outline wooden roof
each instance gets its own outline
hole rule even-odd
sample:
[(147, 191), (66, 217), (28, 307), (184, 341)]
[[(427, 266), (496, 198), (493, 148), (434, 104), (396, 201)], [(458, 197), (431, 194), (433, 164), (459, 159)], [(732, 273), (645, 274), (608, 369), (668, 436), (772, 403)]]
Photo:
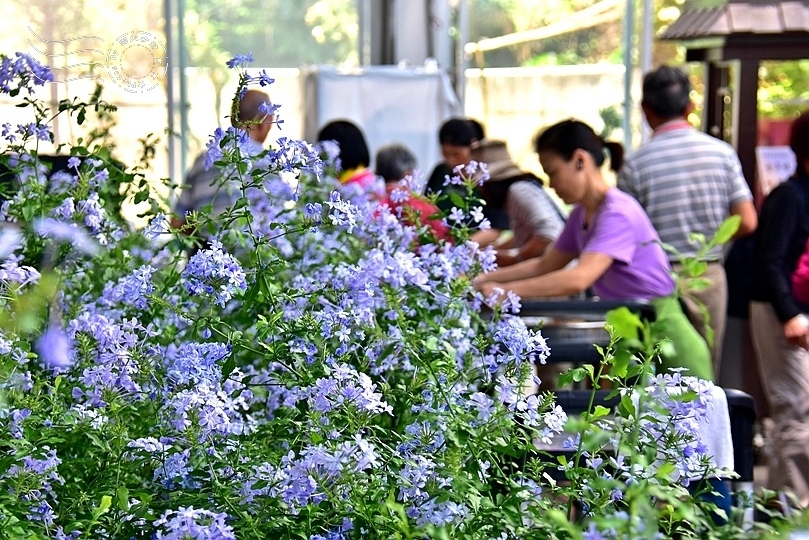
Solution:
[(809, 0), (792, 0), (768, 2), (753, 0), (732, 0), (723, 6), (685, 11), (677, 20), (659, 35), (659, 39), (681, 41), (689, 51), (689, 60), (699, 60), (693, 53), (697, 50), (714, 49), (715, 53), (721, 51), (717, 59), (743, 58), (778, 59), (809, 58)]
[(790, 0), (778, 2), (731, 2), (719, 7), (692, 10), (684, 12), (678, 20), (671, 25), (660, 35), (660, 39), (673, 40), (680, 40), (714, 36), (726, 36), (738, 33), (769, 34), (778, 34), (786, 32), (809, 32), (809, 1)]

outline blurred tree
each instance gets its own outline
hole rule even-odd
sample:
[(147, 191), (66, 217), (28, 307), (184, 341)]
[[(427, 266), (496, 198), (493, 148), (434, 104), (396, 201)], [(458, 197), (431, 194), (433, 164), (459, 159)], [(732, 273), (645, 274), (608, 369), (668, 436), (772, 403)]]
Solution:
[[(186, 9), (210, 26), (211, 34), (217, 39), (216, 46), (228, 56), (252, 52), (257, 67), (297, 67), (308, 64), (341, 64), (356, 57), (358, 29), (355, 0), (303, 0), (292, 2), (288, 0), (194, 0)], [(204, 65), (205, 57), (201, 55), (196, 58), (191, 57), (192, 65)]]
[(809, 59), (784, 62), (767, 61), (762, 63), (759, 72), (758, 109), (760, 118), (793, 118), (809, 108)]
[[(610, 61), (616, 58), (615, 52), (621, 45), (621, 20), (562, 34), (539, 41), (528, 42), (510, 47), (485, 52), (485, 67), (497, 67), (576, 64)], [(596, 4), (601, 0), (470, 0), (470, 41), (540, 28), (563, 21), (573, 13)]]

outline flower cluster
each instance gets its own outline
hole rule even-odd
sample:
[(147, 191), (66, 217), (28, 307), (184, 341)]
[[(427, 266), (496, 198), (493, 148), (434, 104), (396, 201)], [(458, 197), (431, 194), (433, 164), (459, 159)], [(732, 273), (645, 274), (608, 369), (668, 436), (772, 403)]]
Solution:
[(186, 290), (193, 295), (206, 296), (213, 296), (215, 303), (224, 307), (227, 301), (240, 291), (244, 291), (247, 287), (245, 274), (239, 262), (231, 255), (223, 251), (222, 244), (217, 241), (213, 241), (209, 249), (201, 250), (191, 258), (183, 273), (184, 274)]
[[(119, 219), (119, 210), (106, 195), (121, 175), (90, 149), (75, 149), (67, 170), (53, 175), (24, 145), (38, 136), (25, 128), (4, 160), (13, 170), (17, 190), (0, 208), (0, 438), (7, 453), (0, 465), (0, 530), (21, 538), (293, 538), (326, 539), (443, 537), (469, 539), (653, 537), (662, 523), (678, 535), (732, 537), (739, 528), (720, 528), (687, 489), (688, 481), (719, 473), (707, 458), (698, 427), (710, 405), (710, 384), (672, 375), (652, 379), (639, 367), (637, 388), (615, 379), (621, 407), (568, 415), (549, 394), (524, 395), (534, 364), (545, 362), (551, 352), (541, 335), (517, 317), (521, 301), (514, 295), (499, 309), (489, 310), (469, 279), (496, 266), (493, 252), (468, 240), (471, 232), (486, 225), (473, 191), (486, 166), (474, 163), (452, 180), (471, 196), (448, 217), (449, 239), (426, 239), (419, 228), (380, 206), (381, 194), (342, 185), (335, 176), (339, 148), (284, 139), (263, 152), (247, 151), (242, 130), (217, 131), (208, 146), (208, 160), (240, 197), (222, 215), (191, 214), (182, 230), (173, 229), (168, 212), (154, 214), (141, 232)], [(7, 88), (27, 88), (37, 70), (27, 63), (24, 70), (5, 68)], [(265, 72), (253, 77), (242, 72), (237, 96), (250, 84), (268, 85), (273, 81)], [(240, 71), (253, 59), (245, 54), (228, 63)], [(555, 445), (571, 459), (550, 457), (545, 451)]]

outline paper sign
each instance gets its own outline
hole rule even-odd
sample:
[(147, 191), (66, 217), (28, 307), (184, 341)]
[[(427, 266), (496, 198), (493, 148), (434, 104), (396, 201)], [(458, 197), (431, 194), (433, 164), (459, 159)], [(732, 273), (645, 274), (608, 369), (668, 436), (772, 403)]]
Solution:
[(796, 171), (796, 158), (791, 149), (787, 146), (758, 146), (756, 150), (758, 183), (761, 190), (761, 194), (765, 196), (777, 185), (791, 176)]

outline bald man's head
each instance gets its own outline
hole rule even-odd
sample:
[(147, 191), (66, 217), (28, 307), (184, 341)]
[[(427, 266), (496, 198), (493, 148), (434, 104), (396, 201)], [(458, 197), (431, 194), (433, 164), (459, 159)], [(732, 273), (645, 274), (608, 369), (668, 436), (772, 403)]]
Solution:
[(269, 108), (271, 104), (268, 94), (260, 90), (250, 89), (245, 92), (239, 102), (238, 111), (238, 116), (234, 115), (231, 116), (231, 122), (234, 127), (238, 127), (248, 131), (251, 138), (259, 142), (264, 142), (269, 132), (274, 120), (274, 115), (269, 115), (264, 111)]

